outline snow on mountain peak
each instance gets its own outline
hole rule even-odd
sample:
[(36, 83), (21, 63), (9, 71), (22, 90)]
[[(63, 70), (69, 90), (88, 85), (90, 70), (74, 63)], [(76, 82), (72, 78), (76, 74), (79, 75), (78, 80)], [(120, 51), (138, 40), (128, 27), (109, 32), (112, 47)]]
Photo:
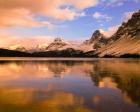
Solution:
[(55, 37), (54, 42), (59, 43), (60, 43), (64, 41), (60, 38), (56, 38)]
[(25, 47), (21, 46), (20, 44), (16, 44), (16, 45), (9, 46), (8, 49), (11, 50), (22, 51), (26, 51)]
[(53, 42), (49, 44), (47, 48), (45, 49), (48, 51), (61, 50), (65, 49), (70, 47), (70, 43), (64, 41), (63, 39), (59, 38), (55, 38)]

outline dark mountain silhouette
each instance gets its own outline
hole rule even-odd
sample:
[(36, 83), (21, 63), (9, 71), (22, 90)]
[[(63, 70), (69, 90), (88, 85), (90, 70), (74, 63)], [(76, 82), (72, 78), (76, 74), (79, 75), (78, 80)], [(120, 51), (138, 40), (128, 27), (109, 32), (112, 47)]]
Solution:
[(62, 50), (51, 51), (41, 52), (34, 52), (32, 55), (32, 56), (37, 57), (91, 57), (87, 55), (87, 54), (80, 50), (76, 50), (71, 48), (66, 48), (68, 49)]
[(31, 56), (31, 54), (26, 52), (17, 51), (5, 49), (0, 49), (0, 57), (27, 57)]

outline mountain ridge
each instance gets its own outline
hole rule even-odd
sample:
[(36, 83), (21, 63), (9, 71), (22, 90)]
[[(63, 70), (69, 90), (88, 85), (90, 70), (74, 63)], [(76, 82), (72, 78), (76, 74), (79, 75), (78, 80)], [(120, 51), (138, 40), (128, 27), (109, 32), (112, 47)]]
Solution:
[(95, 52), (100, 56), (98, 57), (103, 57), (107, 55), (109, 55), (113, 57), (114, 55), (114, 57), (118, 57), (122, 55), (129, 54), (134, 55), (132, 54), (136, 54), (140, 55), (140, 9), (139, 11), (133, 14), (131, 19), (127, 20), (129, 21), (125, 23), (122, 23), (122, 24), (114, 35), (110, 37), (108, 41), (106, 46), (104, 47), (103, 47), (97, 51)]
[[(136, 12), (131, 16), (133, 17), (126, 22), (122, 23), (122, 25), (118, 28), (117, 32), (113, 34), (110, 38), (106, 38), (99, 30), (96, 30), (92, 35), (90, 39), (84, 41), (80, 44), (73, 44), (70, 42), (68, 42), (60, 38), (56, 38), (53, 42), (49, 44), (45, 44), (44, 46), (40, 47), (38, 45), (38, 48), (31, 52), (27, 51), (24, 46), (18, 46), (13, 49), (1, 49), (0, 52), (0, 56), (5, 56), (5, 54), (9, 55), (10, 56), (9, 52), (17, 54), (20, 52), (21, 53), (28, 53), (24, 56), (44, 57), (68, 57), (112, 57), (140, 57), (140, 10)], [(3, 52), (5, 51), (6, 53)]]

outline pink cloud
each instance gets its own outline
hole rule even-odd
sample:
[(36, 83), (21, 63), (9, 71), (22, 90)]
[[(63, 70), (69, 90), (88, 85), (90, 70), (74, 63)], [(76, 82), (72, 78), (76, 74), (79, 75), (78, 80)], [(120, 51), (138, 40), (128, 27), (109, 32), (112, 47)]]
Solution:
[(54, 37), (52, 36), (40, 36), (26, 37), (23, 38), (18, 36), (12, 36), (9, 34), (5, 34), (7, 33), (3, 34), (5, 33), (1, 34), (0, 35), (0, 41), (1, 39), (0, 44), (0, 48), (8, 48), (14, 46), (22, 46), (28, 49), (33, 48), (34, 48), (39, 45), (46, 44), (48, 44), (53, 41)]
[(24, 9), (11, 9), (10, 13), (8, 13), (8, 10), (0, 10), (0, 27), (7, 27), (16, 26), (31, 27), (44, 26), (48, 26), (49, 30), (50, 29), (54, 26), (52, 24), (46, 21), (40, 22), (33, 19), (32, 15), (28, 10)]
[[(83, 10), (86, 8), (94, 6), (98, 4), (98, 0), (39, 0), (41, 1), (35, 0), (10, 0), (6, 1), (4, 0), (0, 0), (0, 26), (3, 27), (18, 26), (31, 27), (44, 26), (48, 26), (49, 28), (53, 26), (50, 22), (46, 21), (41, 22), (34, 19), (34, 15), (40, 15), (48, 17), (53, 19), (65, 21), (66, 20), (72, 20), (78, 17), (83, 16), (84, 16)], [(69, 8), (69, 6), (71, 6), (74, 8)], [(65, 8), (62, 8), (62, 6), (65, 6)]]
[(72, 4), (77, 8), (80, 9), (84, 9), (89, 7), (96, 6), (99, 2), (99, 0), (65, 0), (68, 2)]

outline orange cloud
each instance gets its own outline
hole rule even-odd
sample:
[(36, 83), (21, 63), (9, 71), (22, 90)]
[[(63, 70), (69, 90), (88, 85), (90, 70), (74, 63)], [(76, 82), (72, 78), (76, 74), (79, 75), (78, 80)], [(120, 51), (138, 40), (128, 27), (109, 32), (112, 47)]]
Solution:
[(31, 14), (28, 10), (24, 9), (13, 9), (8, 13), (9, 10), (1, 10), (0, 8), (0, 26), (3, 27), (18, 26), (30, 27), (43, 26), (48, 26), (49, 30), (50, 29), (54, 26), (52, 24), (46, 21), (42, 22), (36, 21), (34, 20)]
[(98, 4), (99, 0), (64, 0), (72, 4), (77, 8), (79, 9), (83, 9), (94, 6)]
[[(50, 27), (48, 28), (52, 27), (51, 23), (47, 22), (48, 21), (43, 22), (35, 20), (34, 16), (36, 15), (40, 15), (55, 19), (60, 20), (72, 20), (80, 16), (84, 16), (83, 10), (86, 8), (94, 6), (98, 4), (98, 0), (59, 0), (10, 0), (6, 1), (4, 0), (0, 0), (0, 26), (27, 26), (25, 27), (45, 26), (43, 25)], [(69, 8), (69, 6), (71, 6), (74, 8)], [(64, 8), (61, 7), (64, 6)]]

